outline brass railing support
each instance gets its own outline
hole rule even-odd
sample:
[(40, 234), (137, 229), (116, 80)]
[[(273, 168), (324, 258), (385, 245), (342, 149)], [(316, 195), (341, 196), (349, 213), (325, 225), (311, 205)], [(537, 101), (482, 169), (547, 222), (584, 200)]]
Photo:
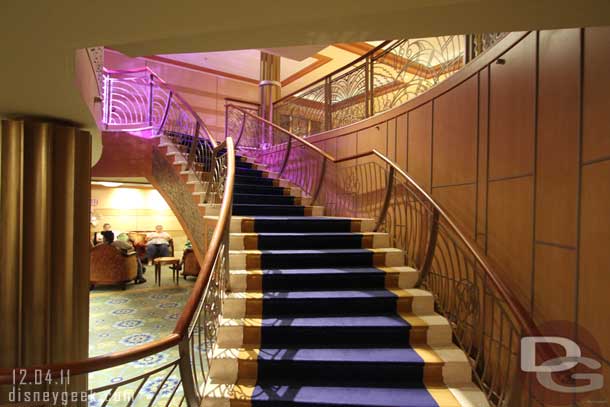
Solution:
[(326, 170), (327, 160), (326, 158), (322, 157), (322, 165), (317, 185), (315, 190), (312, 195), (312, 199), (311, 204), (315, 204), (321, 190), (322, 185), (324, 178)]
[(332, 130), (332, 87), (330, 77), (327, 77), (324, 82), (324, 122), (325, 120), (324, 127), (325, 130)]
[(393, 190), (394, 179), (395, 171), (394, 167), (391, 166), (388, 174), (385, 197), (383, 204), (375, 225), (373, 230), (376, 232), (385, 220), (390, 203)]
[(291, 150), (292, 144), (292, 137), (289, 137), (288, 140), (286, 148), (286, 153), (282, 164), (279, 173), (278, 177), (281, 177), (287, 165)]
[(422, 283), (427, 276), (431, 267), (437, 242), (439, 226), (439, 219), (440, 215), (439, 210), (434, 206), (430, 215), (431, 221), (430, 230), (430, 234), (426, 250), (425, 258), (421, 267), (420, 274), (417, 282), (415, 286), (420, 287)]
[(188, 157), (186, 170), (192, 169), (191, 168), (193, 163), (196, 156), (196, 152), (198, 145), (198, 138), (200, 126), (199, 122), (197, 120), (191, 146)]
[(194, 380), (194, 375), (191, 364), (190, 345), (190, 340), (188, 335), (185, 335), (179, 344), (179, 369), (186, 403), (190, 407), (199, 407), (200, 403), (200, 399), (196, 387)]
[(171, 90), (168, 95), (167, 103), (166, 106), (161, 122), (157, 131), (158, 134), (160, 134), (162, 130), (165, 125), (172, 101), (173, 93)]
[(148, 77), (150, 78), (149, 87), (149, 109), (148, 113), (149, 121), (149, 126), (152, 126), (153, 116), (153, 95), (154, 81), (154, 77), (152, 74)]
[[(237, 140), (235, 144), (235, 148), (237, 148), (239, 146), (245, 127), (246, 120), (247, 118), (246, 113), (243, 113), (243, 118), (239, 133)], [(228, 126), (225, 126), (225, 130), (227, 127)]]

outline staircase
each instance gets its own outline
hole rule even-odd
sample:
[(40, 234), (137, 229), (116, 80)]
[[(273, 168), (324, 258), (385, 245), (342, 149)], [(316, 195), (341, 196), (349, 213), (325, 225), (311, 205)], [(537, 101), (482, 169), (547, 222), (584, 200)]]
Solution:
[[(202, 403), (203, 407), (284, 406), (323, 407), (329, 406), (428, 407), (488, 406), (485, 396), (471, 382), (471, 369), (465, 354), (452, 344), (451, 329), (446, 319), (434, 313), (434, 301), (431, 293), (413, 288), (418, 276), (417, 271), (404, 265), (403, 252), (390, 247), (388, 234), (372, 232), (374, 220), (324, 217), (322, 207), (313, 206), (301, 191), (249, 159), (237, 156), (230, 243), (230, 290), (225, 299), (216, 348), (212, 350), (209, 378)], [(204, 214), (214, 216), (213, 210), (202, 203)]]

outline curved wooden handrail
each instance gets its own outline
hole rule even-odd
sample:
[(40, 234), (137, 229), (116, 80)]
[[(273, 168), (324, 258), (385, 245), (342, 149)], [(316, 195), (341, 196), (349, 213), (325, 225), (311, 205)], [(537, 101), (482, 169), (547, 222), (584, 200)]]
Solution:
[[(177, 345), (188, 336), (189, 326), (197, 310), (198, 305), (208, 283), (217, 253), (221, 246), (223, 234), (230, 223), (231, 203), (234, 183), (235, 167), (235, 161), (233, 140), (229, 137), (225, 140), (228, 158), (227, 165), (227, 176), (218, 221), (216, 225), (198, 277), (173, 332), (164, 338), (149, 343), (136, 346), (126, 350), (80, 360), (68, 362), (19, 368), (20, 372), (20, 379), (33, 380), (36, 373), (42, 370), (53, 378), (59, 377), (64, 372), (69, 371), (72, 376), (106, 369), (137, 360), (165, 350)], [(0, 385), (7, 384), (13, 384), (13, 368), (0, 368)]]
[[(476, 247), (470, 239), (465, 236), (446, 212), (420, 185), (393, 161), (375, 149), (369, 151), (338, 159), (323, 151), (303, 138), (292, 133), (250, 112), (245, 113), (281, 131), (301, 143), (327, 160), (335, 164), (346, 162), (369, 156), (376, 156), (392, 168), (398, 174), (406, 180), (412, 188), (426, 200), (438, 214), (443, 221), (459, 239), (473, 256), (482, 269), (485, 275), (505, 302), (526, 336), (540, 336), (540, 331), (530, 315), (513, 294), (492, 269), (485, 257)], [(241, 110), (237, 106), (228, 104), (227, 107), (231, 107)]]
[(199, 301), (204, 292), (212, 270), (216, 255), (220, 247), (225, 229), (229, 226), (235, 173), (235, 160), (233, 139), (230, 137), (225, 140), (228, 160), (227, 165), (227, 175), (219, 217), (207, 250), (202, 267), (192, 292), (178, 321), (174, 330), (175, 334), (183, 335), (185, 334), (194, 315)]
[(195, 119), (198, 124), (203, 129), (214, 148), (219, 144), (217, 142), (205, 123), (178, 92), (151, 69), (147, 66), (144, 67), (139, 68), (120, 70), (114, 70), (103, 68), (104, 73), (116, 75), (126, 75), (135, 73), (146, 72), (155, 77), (155, 79), (159, 81), (159, 84), (167, 90), (172, 93), (173, 97), (177, 98)]

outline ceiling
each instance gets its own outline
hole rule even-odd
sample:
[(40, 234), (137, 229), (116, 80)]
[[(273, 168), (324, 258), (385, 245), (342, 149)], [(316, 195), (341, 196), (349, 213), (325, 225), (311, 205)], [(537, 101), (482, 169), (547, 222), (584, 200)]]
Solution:
[[(260, 78), (260, 50), (253, 49), (251, 50), (243, 50), (199, 53), (177, 54), (171, 54), (161, 55), (163, 58), (175, 61), (183, 62), (193, 66), (224, 72), (235, 75), (258, 81)], [(310, 56), (300, 61), (283, 57), (281, 57), (281, 65), (280, 70), (281, 76), (281, 80), (283, 80), (317, 61), (316, 57)]]
[(132, 56), (201, 52), (242, 49), (273, 48), (397, 38), (419, 38), (437, 35), (473, 32), (513, 31), (549, 28), (560, 28), (610, 24), (610, 3), (606, 0), (514, 0), (510, 1), (482, 0), (382, 0), (376, 3), (360, 0), (319, 0), (283, 2), (272, 0), (220, 2), (202, 2), (198, 0), (182, 0), (179, 7), (164, 0), (107, 0), (103, 2), (64, 0), (31, 2), (19, 0), (3, 0), (0, 18), (0, 49), (2, 57), (0, 81), (0, 116), (26, 115), (47, 117), (74, 122), (84, 127), (93, 128), (95, 124), (75, 85), (74, 72), (74, 51), (78, 48), (106, 45)]
[(151, 57), (158, 62), (162, 61), (168, 63), (177, 62), (181, 67), (207, 70), (249, 79), (258, 82), (260, 78), (260, 51), (271, 53), (280, 56), (280, 79), (284, 86), (296, 75), (305, 71), (312, 71), (318, 67), (333, 60), (339, 60), (342, 65), (350, 62), (380, 43), (374, 41), (354, 44), (344, 44), (346, 48), (341, 48), (342, 44), (323, 46), (302, 46), (274, 48), (193, 53), (173, 54), (164, 54)]

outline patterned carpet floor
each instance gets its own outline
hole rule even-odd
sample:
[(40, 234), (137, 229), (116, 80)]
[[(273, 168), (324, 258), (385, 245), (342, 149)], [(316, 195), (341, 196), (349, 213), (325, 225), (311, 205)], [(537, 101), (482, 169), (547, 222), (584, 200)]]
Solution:
[[(121, 350), (160, 339), (172, 332), (192, 288), (194, 281), (192, 277), (187, 280), (180, 278), (179, 285), (172, 282), (170, 269), (162, 271), (161, 288), (155, 285), (153, 272), (146, 273), (147, 283), (138, 285), (128, 285), (126, 291), (116, 287), (101, 287), (91, 291), (90, 300), (89, 356), (93, 357)], [(89, 388), (93, 389), (115, 383), (125, 382), (144, 373), (157, 369), (179, 358), (176, 347), (164, 352), (157, 354), (117, 367), (89, 374)], [(150, 377), (141, 389), (133, 405), (138, 407), (147, 405), (159, 390), (155, 405), (165, 405), (174, 392), (179, 379), (179, 374), (177, 368), (168, 379), (163, 381), (171, 368), (160, 371)], [(107, 405), (123, 405), (141, 384), (141, 380), (122, 385), (112, 397)], [(90, 397), (89, 406), (101, 406), (110, 392), (106, 391)], [(177, 405), (182, 397), (181, 389), (177, 390), (170, 405)]]

